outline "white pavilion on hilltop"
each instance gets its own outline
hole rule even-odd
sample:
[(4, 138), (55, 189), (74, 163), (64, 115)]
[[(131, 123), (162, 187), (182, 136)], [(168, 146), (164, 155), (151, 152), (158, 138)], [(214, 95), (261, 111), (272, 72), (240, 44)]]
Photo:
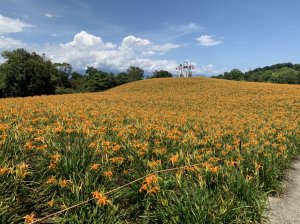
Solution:
[(180, 64), (176, 67), (177, 73), (177, 77), (192, 77), (192, 71), (194, 68), (194, 66), (190, 63), (188, 62), (190, 61), (185, 61), (184, 63)]

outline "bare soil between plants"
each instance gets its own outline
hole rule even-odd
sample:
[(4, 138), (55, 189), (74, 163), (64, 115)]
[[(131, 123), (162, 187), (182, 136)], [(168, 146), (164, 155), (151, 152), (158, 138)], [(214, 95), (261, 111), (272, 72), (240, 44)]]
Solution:
[(287, 177), (285, 181), (284, 179), (283, 185), (283, 189), (282, 194), (276, 197), (269, 197), (265, 215), (267, 219), (266, 224), (300, 224), (300, 160), (298, 159), (297, 161), (293, 162), (291, 166), (287, 172)]

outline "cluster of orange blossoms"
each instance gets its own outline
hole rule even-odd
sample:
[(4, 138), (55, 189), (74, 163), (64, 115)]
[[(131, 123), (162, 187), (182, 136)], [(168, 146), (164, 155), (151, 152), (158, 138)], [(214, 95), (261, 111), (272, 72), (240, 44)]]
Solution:
[(35, 220), (35, 215), (33, 214), (29, 215), (24, 216), (24, 219), (26, 224), (30, 224), (34, 222), (36, 219)]
[(139, 191), (142, 192), (146, 191), (147, 194), (151, 194), (155, 193), (159, 191), (158, 181), (158, 177), (155, 175), (149, 175), (151, 176), (147, 176), (143, 182), (141, 187), (140, 187)]
[(111, 204), (111, 201), (107, 199), (107, 197), (102, 193), (98, 191), (94, 191), (96, 192), (92, 192), (92, 195), (93, 197), (97, 202), (98, 203), (101, 205), (104, 205)]

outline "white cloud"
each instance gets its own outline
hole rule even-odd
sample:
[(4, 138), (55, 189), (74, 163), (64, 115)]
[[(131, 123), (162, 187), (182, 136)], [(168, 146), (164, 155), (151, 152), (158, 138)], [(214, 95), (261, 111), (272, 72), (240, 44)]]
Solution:
[(197, 24), (193, 23), (188, 23), (190, 24), (180, 25), (178, 27), (178, 31), (182, 32), (186, 34), (188, 33), (192, 33), (197, 31), (201, 29), (200, 28)]
[(77, 46), (78, 47), (84, 48), (91, 47), (97, 47), (101, 46), (102, 47), (104, 45), (102, 40), (101, 38), (87, 33), (88, 32), (82, 31), (81, 32), (76, 34), (74, 37), (73, 41), (69, 42), (65, 44), (61, 44), (61, 47), (65, 48)]
[(7, 17), (4, 16), (0, 14), (0, 34), (5, 34), (17, 32), (22, 32), (24, 28), (32, 27), (33, 26), (29, 24), (22, 21), (18, 19), (14, 19)]
[(45, 13), (44, 16), (49, 18), (58, 17), (57, 15), (49, 13)]
[[(67, 62), (71, 64), (74, 69), (86, 69), (87, 66), (93, 66), (100, 69), (106, 70), (125, 71), (130, 66), (139, 66), (147, 72), (152, 72), (156, 70), (166, 70), (175, 74), (178, 63), (173, 60), (162, 60), (156, 59), (154, 57), (165, 53), (172, 49), (182, 47), (181, 45), (171, 43), (157, 44), (149, 40), (130, 35), (123, 38), (120, 44), (116, 44), (109, 42), (104, 42), (101, 37), (96, 36), (83, 31), (81, 31), (74, 36), (73, 40), (68, 42), (57, 45), (50, 45), (48, 44), (43, 46), (31, 45), (27, 45), (20, 40), (16, 40), (6, 36), (0, 35), (0, 50), (10, 50), (22, 47), (25, 47), (31, 51), (35, 51), (40, 54), (44, 53), (54, 62)], [(198, 66), (195, 62), (191, 62), (195, 67), (194, 74), (211, 75), (221, 74), (223, 71), (216, 69), (214, 65), (211, 64)], [(4, 60), (0, 56), (0, 63)]]
[(142, 67), (145, 70), (149, 72), (152, 72), (156, 70), (166, 70), (175, 74), (175, 69), (178, 65), (175, 61), (163, 60), (155, 60), (147, 58), (137, 58), (133, 60), (132, 61), (131, 63), (136, 66)]
[(171, 49), (173, 49), (178, 48), (184, 46), (182, 45), (175, 44), (169, 43), (165, 43), (167, 44), (159, 45), (152, 46), (152, 50), (161, 52), (161, 54), (162, 54), (170, 50)]
[(122, 42), (118, 45), (110, 42), (104, 42), (101, 38), (88, 33), (83, 30), (75, 35), (72, 41), (56, 46), (45, 46), (42, 52), (47, 52), (47, 56), (54, 61), (61, 62), (68, 62), (76, 69), (85, 69), (87, 65), (102, 69), (111, 69), (120, 71), (124, 71), (130, 66), (138, 66), (149, 72), (162, 69), (174, 72), (176, 67), (176, 61), (161, 60), (153, 59), (153, 56), (162, 54), (172, 49), (180, 47), (180, 45), (169, 43), (158, 45), (149, 40), (136, 37), (132, 35), (123, 38)]
[(0, 14), (0, 49), (1, 51), (6, 50), (10, 50), (26, 46), (26, 44), (19, 40), (16, 40), (10, 37), (5, 36), (11, 33), (22, 32), (25, 28), (32, 27), (32, 25), (24, 22), (19, 19), (15, 19), (7, 17), (4, 16)]
[(145, 39), (137, 38), (131, 35), (124, 38), (121, 44), (120, 49), (125, 50), (142, 50), (149, 47), (151, 44), (151, 42), (149, 40)]
[(73, 41), (69, 42), (65, 44), (61, 44), (59, 45), (63, 48), (70, 48), (77, 47), (81, 49), (86, 49), (87, 51), (90, 47), (92, 49), (90, 50), (103, 49), (109, 49), (114, 48), (117, 46), (110, 42), (104, 43), (101, 38), (88, 33), (85, 31), (81, 31), (81, 32), (76, 34), (74, 37)]
[(195, 39), (199, 42), (199, 45), (206, 46), (213, 46), (221, 44), (223, 42), (220, 40), (216, 40), (212, 37), (214, 36), (208, 35), (202, 35), (199, 37)]
[(195, 63), (191, 63), (193, 64), (195, 68), (194, 70), (194, 74), (205, 75), (217, 75), (223, 73), (224, 73), (225, 69), (226, 68), (221, 69), (217, 69), (213, 64), (203, 65), (199, 66)]
[(171, 24), (164, 24), (164, 25), (167, 29), (168, 30), (173, 32), (180, 33), (180, 35), (183, 35), (193, 33), (200, 30), (201, 28), (196, 24), (192, 22), (191, 22), (187, 24), (175, 24), (177, 25)]
[(2, 36), (0, 36), (0, 50), (7, 50), (19, 48), (24, 47), (25, 45), (22, 41), (13, 39), (8, 37)]
[(148, 40), (146, 39), (138, 38), (131, 35), (126, 37), (125, 37), (122, 42), (120, 47), (118, 48), (121, 50), (127, 51), (131, 51), (135, 53), (139, 53), (145, 55), (153, 55), (157, 53), (163, 54), (171, 49), (177, 48), (181, 46), (180, 45), (168, 43), (161, 45), (156, 45)]

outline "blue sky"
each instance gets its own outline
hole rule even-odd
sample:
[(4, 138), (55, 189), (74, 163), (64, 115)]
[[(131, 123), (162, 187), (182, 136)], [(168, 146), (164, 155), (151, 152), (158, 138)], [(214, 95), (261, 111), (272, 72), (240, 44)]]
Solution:
[(300, 1), (296, 0), (197, 0), (176, 1), (168, 0), (84, 0), (0, 0), (0, 51), (11, 50), (21, 47), (39, 53), (44, 53), (54, 62), (69, 62), (75, 70), (81, 70), (90, 65), (104, 70), (123, 71), (131, 65), (142, 67), (147, 72), (163, 69), (174, 73), (176, 65), (186, 60), (190, 61), (196, 66), (195, 72), (199, 74), (213, 75), (236, 68), (243, 71), (277, 63), (285, 62), (300, 63)]

